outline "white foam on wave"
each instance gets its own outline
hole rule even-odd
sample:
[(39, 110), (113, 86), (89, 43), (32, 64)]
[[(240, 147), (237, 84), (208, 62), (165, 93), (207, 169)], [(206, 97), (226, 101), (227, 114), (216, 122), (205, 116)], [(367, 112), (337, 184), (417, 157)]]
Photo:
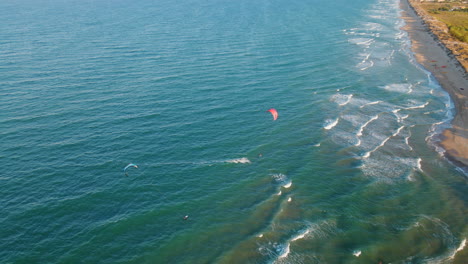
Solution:
[(353, 28), (341, 30), (343, 31), (345, 35), (367, 36), (372, 37), (379, 37), (380, 35), (380, 33), (376, 32), (378, 33), (372, 32), (379, 26), (371, 25), (376, 23), (365, 23), (362, 28)]
[(371, 53), (366, 53), (368, 54), (359, 54), (363, 56), (363, 57), (362, 61), (357, 64), (356, 67), (360, 69), (362, 71), (367, 69), (373, 66), (374, 64), (375, 63), (371, 60), (369, 60)]
[(340, 106), (343, 106), (349, 103), (351, 100), (353, 96), (353, 94), (336, 94), (331, 97), (331, 101), (335, 102), (336, 103)]
[(335, 118), (337, 119), (332, 120), (334, 119), (328, 119), (326, 120), (324, 125), (324, 129), (329, 130), (336, 126), (338, 124), (339, 118)]
[(388, 62), (389, 60), (389, 64), (391, 64), (391, 60), (394, 56), (395, 50), (392, 50), (388, 57), (387, 58)]
[(356, 135), (359, 137), (362, 136), (362, 133), (365, 127), (367, 127), (370, 123), (379, 118), (379, 115), (378, 114), (372, 117), (359, 128), (359, 130)]
[(308, 234), (311, 232), (310, 228), (306, 229), (300, 233), (296, 236), (291, 239), (291, 242), (296, 241), (300, 239), (302, 239)]
[(382, 101), (378, 100), (380, 101), (375, 101), (367, 103), (359, 107), (361, 108), (365, 107), (365, 106), (377, 104), (384, 102)]
[[(324, 221), (318, 223), (308, 224), (306, 228), (301, 230), (297, 233), (288, 239), (285, 243), (280, 246), (275, 246), (276, 250), (275, 249), (277, 258), (272, 263), (285, 263), (285, 258), (292, 252), (290, 248), (292, 243), (305, 238), (314, 240), (318, 242), (331, 236), (339, 232), (339, 231), (336, 227), (336, 223), (333, 221), (322, 220)], [(294, 263), (288, 261), (287, 263)]]
[(352, 38), (354, 39), (349, 39), (348, 41), (353, 44), (366, 47), (366, 48), (370, 47), (371, 44), (375, 42), (375, 39), (371, 38)]
[(290, 243), (287, 243), (283, 250), (282, 254), (278, 257), (278, 260), (284, 258), (285, 258), (289, 255), (290, 251)]
[[(288, 179), (288, 178), (285, 174), (279, 173), (277, 174), (273, 174), (272, 177), (276, 182), (280, 183), (282, 187), (287, 189), (291, 187), (292, 185), (292, 181)], [(282, 194), (281, 189), (277, 195), (281, 195)]]
[(466, 238), (462, 240), (459, 246), (450, 257), (450, 259), (453, 259), (457, 253), (461, 251), (465, 248), (466, 244)]
[(362, 142), (360, 138), (358, 136), (357, 141), (355, 144), (355, 146), (360, 146)]
[(285, 258), (290, 254), (290, 248), (291, 242), (298, 241), (296, 240), (302, 239), (308, 234), (311, 232), (310, 228), (304, 230), (297, 235), (288, 240), (283, 248), (281, 255), (278, 258), (278, 260)]
[(457, 248), (452, 250), (452, 251), (438, 257), (437, 257), (430, 259), (426, 259), (426, 262), (424, 263), (433, 264), (448, 263), (452, 263), (453, 259), (455, 258), (456, 254), (464, 249), (466, 245), (466, 238), (462, 240), (460, 244)]
[(420, 219), (417, 223), (413, 225), (413, 228), (418, 228), (422, 232), (426, 232), (427, 235), (441, 243), (445, 246), (452, 249), (451, 251), (443, 253), (441, 255), (430, 258), (424, 259), (424, 263), (433, 264), (448, 263), (452, 263), (451, 259), (452, 260), (459, 251), (463, 250), (466, 244), (466, 238), (461, 241), (460, 245), (456, 248), (456, 243), (458, 239), (454, 235), (451, 231), (449, 225), (443, 221), (441, 219), (425, 215), (420, 215)]
[(411, 157), (404, 157), (397, 155), (390, 155), (383, 153), (375, 153), (375, 158), (373, 155), (371, 158), (363, 160), (363, 163), (360, 167), (364, 175), (379, 179), (385, 181), (390, 181), (393, 179), (405, 179), (409, 181), (414, 181), (414, 172), (416, 172), (418, 164), (417, 158)]
[(371, 55), (371, 53), (364, 54), (362, 53), (359, 55), (365, 55), (363, 57), (365, 58), (360, 62), (363, 63), (369, 59)]
[(244, 157), (242, 158), (227, 160), (225, 161), (228, 163), (240, 163), (244, 164), (247, 163), (251, 163), (251, 162), (248, 158)]
[(394, 109), (393, 111), (392, 109), (392, 113), (396, 116), (398, 122), (401, 122), (402, 120), (400, 116), (399, 117), (398, 112), (402, 109)]
[(398, 40), (403, 38), (404, 36), (405, 38), (406, 33), (404, 32), (400, 32), (396, 34), (395, 35), (395, 39)]
[(283, 182), (287, 180), (287, 176), (285, 174), (279, 173), (275, 173), (277, 174), (273, 174), (272, 177), (275, 181), (279, 182)]
[(394, 137), (398, 135), (405, 126), (402, 126), (398, 128), (396, 132), (392, 135)]
[(359, 257), (360, 256), (362, 252), (359, 250), (357, 250), (353, 252), (353, 254), (355, 257)]
[(415, 106), (404, 108), (408, 110), (409, 109), (417, 109), (424, 108), (430, 103), (428, 102), (425, 103), (421, 105), (420, 105)]
[(413, 91), (412, 87), (413, 89), (413, 84), (410, 84), (408, 88), (408, 93), (407, 91), (408, 94), (412, 92)]
[(405, 136), (405, 140), (404, 138), (406, 144), (411, 151), (414, 149), (411, 147), (409, 143), (409, 139), (411, 135), (411, 131), (408, 133), (410, 133), (406, 138)]
[(366, 63), (362, 63), (358, 64), (358, 68), (360, 66), (364, 66), (359, 69), (362, 71), (366, 70), (374, 66), (374, 63), (371, 59), (370, 61), (366, 61)]
[(374, 115), (376, 116), (371, 117), (371, 119), (364, 123), (359, 129), (356, 135), (357, 137), (357, 144), (356, 142), (355, 146), (359, 146), (361, 143), (360, 137), (362, 136), (362, 133), (365, 127), (371, 123), (373, 121), (377, 119), (378, 119), (379, 115)]
[(362, 157), (365, 158), (369, 158), (371, 154), (373, 151), (369, 151), (365, 153)]
[(277, 248), (281, 248), (281, 255), (278, 256), (275, 262), (285, 258), (291, 253), (290, 247), (292, 242), (297, 241), (301, 239), (308, 238), (320, 240), (330, 236), (331, 235), (337, 233), (338, 231), (336, 227), (336, 223), (327, 221), (325, 221), (318, 223), (310, 224), (307, 228), (303, 229), (296, 235), (287, 240), (283, 246)]
[(390, 85), (386, 85), (383, 87), (384, 89), (392, 92), (407, 93), (411, 90), (411, 85), (405, 84), (388, 84)]
[(421, 164), (422, 160), (423, 159), (419, 158), (417, 160), (417, 169), (422, 172), (423, 171), (422, 168)]
[(377, 30), (381, 30), (383, 29), (383, 25), (375, 22), (365, 22), (364, 24), (363, 22), (363, 27), (367, 30), (375, 31)]
[(388, 137), (383, 140), (377, 147), (370, 151), (369, 151), (362, 156), (364, 158), (368, 158), (372, 153), (376, 151), (380, 148), (384, 146), (388, 140), (389, 140), (393, 137), (397, 136), (404, 127), (405, 126), (401, 126), (401, 127), (397, 129), (397, 131)]
[(415, 181), (414, 174), (411, 172), (412, 173), (408, 174), (407, 180), (411, 182), (414, 182)]
[(407, 180), (413, 182), (417, 179), (414, 178), (414, 171), (418, 171), (423, 172), (422, 167), (422, 159), (420, 158), (418, 158), (414, 160), (414, 165), (415, 169), (413, 169), (411, 173), (408, 174)]

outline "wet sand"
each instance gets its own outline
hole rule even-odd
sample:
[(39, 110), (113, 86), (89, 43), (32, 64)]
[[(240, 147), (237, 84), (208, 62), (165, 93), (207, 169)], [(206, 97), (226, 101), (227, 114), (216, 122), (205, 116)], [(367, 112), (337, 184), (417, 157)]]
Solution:
[(446, 157), (461, 167), (468, 168), (468, 76), (467, 71), (458, 60), (451, 50), (447, 48), (439, 39), (436, 32), (431, 31), (424, 20), (415, 12), (414, 8), (409, 2), (409, 0), (401, 0), (402, 16), (406, 23), (402, 30), (407, 31), (411, 40), (412, 50), (417, 61), (426, 69), (432, 73), (444, 90), (448, 91), (455, 108), (455, 116), (451, 123), (452, 127), (442, 132), (440, 145), (444, 148)]

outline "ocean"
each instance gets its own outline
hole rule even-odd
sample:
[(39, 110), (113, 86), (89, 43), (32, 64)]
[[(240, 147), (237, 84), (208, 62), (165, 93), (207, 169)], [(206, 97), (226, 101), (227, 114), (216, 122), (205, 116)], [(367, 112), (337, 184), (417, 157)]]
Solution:
[[(0, 176), (0, 263), (379, 263), (460, 263), (468, 234), (467, 173), (446, 159), (437, 144), (439, 133), (450, 125), (454, 110), (448, 95), (428, 72), (415, 62), (404, 26), (398, 0), (327, 1), (323, 0), (180, 0), (124, 0), (5, 0), (0, 2), (0, 162), (5, 165)], [(268, 111), (271, 107), (278, 111), (277, 121)], [(122, 171), (130, 162), (138, 166)]]

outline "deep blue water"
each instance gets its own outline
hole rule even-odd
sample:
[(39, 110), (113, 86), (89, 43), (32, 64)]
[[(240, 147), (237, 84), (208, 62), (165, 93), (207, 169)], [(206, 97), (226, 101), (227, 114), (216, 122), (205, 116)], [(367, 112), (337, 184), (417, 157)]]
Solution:
[[(9, 1), (0, 1), (0, 162), (4, 165), (0, 178), (0, 263), (378, 263), (460, 263), (468, 231), (466, 174), (445, 159), (437, 145), (437, 134), (449, 125), (453, 110), (448, 96), (433, 78), (413, 58), (397, 0), (326, 1), (322, 0), (239, 0), (123, 1), (87, 0)], [(280, 115), (275, 122), (267, 111), (274, 107)], [(138, 164), (138, 168), (128, 168), (126, 177), (123, 168), (130, 163)]]

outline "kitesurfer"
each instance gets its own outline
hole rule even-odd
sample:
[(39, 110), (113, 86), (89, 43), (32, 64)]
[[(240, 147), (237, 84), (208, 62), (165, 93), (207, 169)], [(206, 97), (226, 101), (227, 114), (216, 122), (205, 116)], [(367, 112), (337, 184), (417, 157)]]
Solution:
[(127, 169), (130, 167), (138, 168), (139, 167), (135, 164), (131, 163), (127, 165), (123, 170), (124, 171), (126, 176), (128, 176)]
[(276, 109), (272, 108), (266, 111), (269, 112), (272, 114), (273, 118), (273, 120), (276, 120), (278, 117), (278, 113)]

